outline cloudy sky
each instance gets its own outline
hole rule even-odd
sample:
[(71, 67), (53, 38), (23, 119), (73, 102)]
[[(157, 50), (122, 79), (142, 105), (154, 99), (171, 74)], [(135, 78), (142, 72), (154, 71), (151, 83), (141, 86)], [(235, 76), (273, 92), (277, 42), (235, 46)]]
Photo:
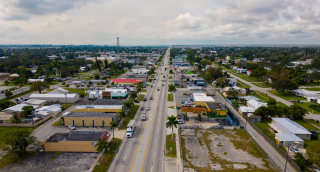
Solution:
[(0, 44), (93, 44), (116, 45), (116, 37), (120, 37), (120, 45), (136, 45), (211, 44), (320, 44), (320, 0), (0, 0)]

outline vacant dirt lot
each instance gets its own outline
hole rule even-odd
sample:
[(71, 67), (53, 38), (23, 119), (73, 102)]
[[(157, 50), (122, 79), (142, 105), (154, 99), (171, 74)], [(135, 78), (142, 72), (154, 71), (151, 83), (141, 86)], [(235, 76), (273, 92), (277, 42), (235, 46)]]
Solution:
[(275, 171), (271, 166), (267, 160), (266, 156), (262, 150), (251, 139), (247, 133), (243, 130), (224, 130), (220, 129), (216, 130), (195, 130), (195, 132), (189, 132), (182, 131), (182, 148), (185, 159), (185, 166), (193, 169), (197, 169), (201, 172), (212, 171), (253, 171), (257, 172), (267, 171), (265, 172)]

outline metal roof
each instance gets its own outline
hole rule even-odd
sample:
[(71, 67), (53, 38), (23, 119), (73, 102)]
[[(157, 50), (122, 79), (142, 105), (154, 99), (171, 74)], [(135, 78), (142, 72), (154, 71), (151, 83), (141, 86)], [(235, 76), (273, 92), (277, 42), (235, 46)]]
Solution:
[(118, 114), (115, 112), (108, 113), (100, 112), (72, 112), (68, 114), (64, 117), (108, 117), (112, 118), (116, 116)]
[(302, 134), (311, 134), (308, 130), (297, 123), (287, 118), (275, 118), (273, 117), (271, 118), (274, 122), (272, 124), (281, 131), (277, 131), (280, 133), (285, 133)]
[(275, 133), (275, 135), (276, 135), (284, 141), (302, 141), (303, 143), (303, 140), (294, 134), (292, 133)]

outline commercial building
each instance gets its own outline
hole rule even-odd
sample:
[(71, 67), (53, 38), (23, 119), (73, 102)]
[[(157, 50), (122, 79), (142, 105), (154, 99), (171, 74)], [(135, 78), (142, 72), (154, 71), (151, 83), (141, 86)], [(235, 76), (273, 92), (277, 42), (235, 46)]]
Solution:
[(228, 110), (227, 109), (224, 105), (220, 103), (206, 102), (205, 105), (206, 103), (207, 112), (210, 114), (207, 116), (212, 117), (226, 117), (227, 115)]
[(122, 109), (123, 105), (81, 105), (77, 106), (73, 109), (70, 111), (75, 112), (120, 112)]
[(120, 85), (118, 84), (123, 85), (135, 85), (139, 83), (139, 82), (143, 82), (141, 81), (139, 81), (135, 79), (114, 79), (111, 81), (115, 84)]
[(287, 145), (296, 146), (298, 148), (303, 148), (304, 146), (304, 140), (303, 140), (294, 134), (288, 133), (275, 133), (275, 137), (277, 145), (287, 148), (289, 146)]
[[(22, 104), (18, 104), (5, 109), (3, 111), (9, 114), (17, 113), (21, 113), (22, 112), (22, 108), (26, 106), (31, 106), (28, 104), (20, 103)], [(36, 106), (34, 106), (33, 105), (34, 109), (38, 109), (40, 107)]]
[(210, 103), (208, 102), (214, 103), (215, 101), (212, 97), (208, 97), (205, 93), (191, 93), (191, 95), (196, 106), (200, 106), (205, 107), (207, 102)]
[(62, 106), (59, 104), (52, 104), (54, 105), (44, 106), (40, 108), (35, 110), (35, 113), (40, 112), (47, 112), (53, 116), (54, 116), (61, 112), (62, 110)]
[(116, 112), (111, 112), (107, 113), (103, 112), (71, 112), (64, 117), (63, 121), (65, 126), (71, 125), (75, 126), (90, 127), (105, 127), (110, 126), (110, 122), (115, 121), (118, 113)]
[(311, 138), (311, 134), (308, 130), (297, 123), (293, 121), (288, 118), (276, 118), (272, 117), (272, 123), (268, 124), (271, 128), (271, 132), (272, 130), (275, 134), (276, 133), (295, 134), (298, 137), (303, 140), (310, 140)]
[(29, 99), (29, 100), (22, 102), (29, 105), (31, 105), (42, 106), (46, 104), (47, 100), (32, 99)]
[(118, 99), (119, 97), (126, 98), (128, 95), (128, 90), (126, 89), (117, 89), (109, 88), (105, 88), (105, 90), (98, 90), (90, 91), (89, 94), (89, 98), (106, 99)]
[(134, 75), (130, 75), (126, 78), (129, 79), (133, 79), (139, 82), (146, 82), (148, 79), (148, 75), (146, 74), (136, 74)]
[(103, 142), (107, 141), (110, 136), (111, 135), (107, 132), (103, 131), (94, 131), (90, 132), (86, 131), (73, 131), (70, 133), (57, 133), (53, 135), (43, 143), (44, 149), (45, 151), (64, 152), (96, 152), (97, 148), (95, 146), (97, 143), (99, 137)]
[(192, 83), (198, 86), (204, 86), (204, 80), (201, 78), (192, 78)]
[(40, 81), (40, 82), (44, 82), (44, 79), (28, 79), (28, 83), (32, 83)]
[(126, 102), (127, 100), (125, 99), (96, 99), (95, 101), (90, 104), (93, 105), (123, 105), (125, 101)]
[(46, 100), (49, 102), (64, 103), (74, 103), (79, 100), (79, 95), (77, 94), (66, 94), (68, 95), (62, 94), (50, 94), (46, 93), (48, 94), (32, 94), (29, 98), (33, 99), (37, 99)]

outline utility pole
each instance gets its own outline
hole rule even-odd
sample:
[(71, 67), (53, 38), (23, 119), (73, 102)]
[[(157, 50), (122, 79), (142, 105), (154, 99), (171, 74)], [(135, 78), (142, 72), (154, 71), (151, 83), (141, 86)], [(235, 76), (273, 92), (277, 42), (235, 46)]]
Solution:
[(288, 144), (288, 148), (286, 160), (284, 172), (286, 172), (287, 165), (288, 157), (289, 150), (290, 144)]

